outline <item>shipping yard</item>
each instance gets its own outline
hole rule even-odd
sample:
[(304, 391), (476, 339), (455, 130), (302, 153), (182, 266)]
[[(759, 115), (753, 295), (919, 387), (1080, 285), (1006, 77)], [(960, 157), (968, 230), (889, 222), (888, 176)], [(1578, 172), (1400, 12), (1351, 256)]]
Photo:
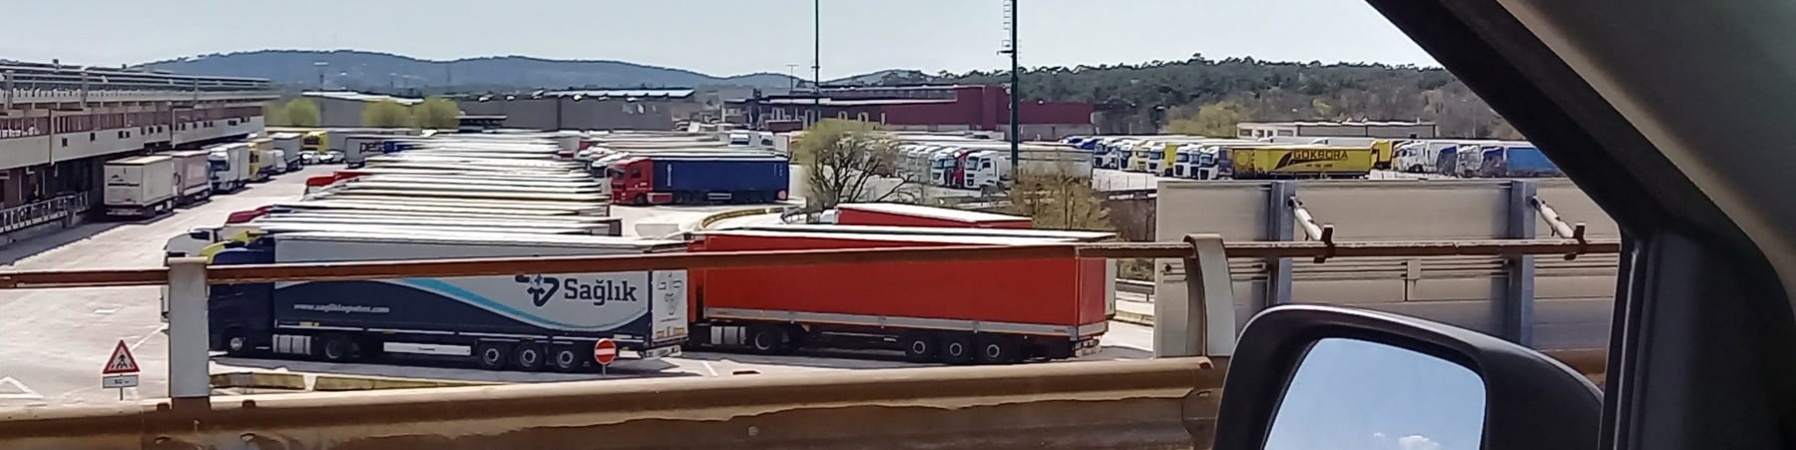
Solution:
[[(538, 91), (527, 101), (489, 95), (460, 99), (459, 127), (268, 127), (250, 107), (276, 94), (256, 79), (198, 79), (217, 87), (205, 96), (157, 90), (117, 99), (94, 95), (19, 100), (23, 118), (1, 122), (0, 151), (18, 151), (92, 133), (81, 151), (16, 162), (1, 186), (11, 273), (0, 303), (34, 320), (0, 329), (5, 354), (41, 363), (0, 369), (0, 408), (30, 411), (190, 402), (279, 405), (310, 391), (351, 391), (321, 400), (323, 409), (420, 404), (407, 390), (478, 386), (508, 403), (683, 388), (665, 383), (692, 377), (732, 389), (748, 384), (835, 384), (851, 378), (996, 370), (1110, 378), (1168, 372), (1203, 377), (1229, 356), (1234, 330), (1261, 309), (1288, 303), (1332, 303), (1433, 319), (1543, 350), (1600, 379), (1615, 286), (1618, 228), (1530, 142), (1437, 137), (1425, 122), (1240, 123), (1237, 136), (1101, 133), (1090, 103), (1036, 101), (1000, 125), (1001, 86), (917, 86), (820, 90), (809, 105), (839, 119), (801, 119), (806, 99), (763, 95), (730, 102), (724, 118), (630, 117), (630, 128), (569, 127), (562, 104), (628, 97), (626, 109), (674, 108), (691, 90)], [(393, 98), (348, 91), (303, 91), (341, 121)], [(1545, 242), (1535, 254), (1465, 249), (1452, 242)], [(55, 120), (66, 103), (121, 120)], [(557, 103), (550, 125), (521, 125), (504, 113), (546, 121), (534, 100)], [(1373, 252), (1332, 261), (1337, 240), (1354, 240)], [(46, 85), (64, 78), (56, 69), (34, 74)], [(1203, 359), (1194, 369), (1154, 365)], [(529, 385), (542, 391), (508, 391), (495, 385)]]

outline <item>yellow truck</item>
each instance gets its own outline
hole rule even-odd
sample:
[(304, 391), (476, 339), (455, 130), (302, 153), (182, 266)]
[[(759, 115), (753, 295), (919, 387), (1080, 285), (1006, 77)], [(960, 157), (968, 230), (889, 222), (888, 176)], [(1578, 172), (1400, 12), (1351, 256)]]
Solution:
[(1377, 160), (1377, 150), (1370, 147), (1353, 147), (1306, 145), (1286, 146), (1252, 146), (1230, 147), (1218, 154), (1226, 161), (1220, 161), (1218, 165), (1230, 169), (1228, 176), (1237, 179), (1289, 178), (1364, 178), (1369, 174)]
[(307, 131), (302, 137), (301, 146), (301, 151), (311, 151), (316, 152), (321, 155), (331, 149), (328, 131)]

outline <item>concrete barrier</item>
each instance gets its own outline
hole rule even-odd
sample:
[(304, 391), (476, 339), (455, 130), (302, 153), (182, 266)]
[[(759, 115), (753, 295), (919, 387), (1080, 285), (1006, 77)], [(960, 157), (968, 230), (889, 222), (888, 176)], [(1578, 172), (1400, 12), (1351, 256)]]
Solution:
[(389, 378), (381, 377), (342, 376), (335, 375), (319, 375), (314, 378), (312, 390), (325, 392), (348, 391), (402, 389), (454, 387), (491, 385), (496, 383), (465, 382), (457, 381)]
[(784, 206), (772, 207), (742, 209), (723, 212), (709, 215), (699, 221), (696, 229), (701, 230), (705, 230), (723, 220), (734, 218), (766, 214), (771, 214), (783, 212), (790, 207)]
[(297, 390), (307, 390), (307, 383), (303, 374), (274, 372), (230, 372), (232, 373), (211, 374), (211, 385), (214, 389), (231, 388), (276, 389)]
[(1158, 360), (1082, 362), (1010, 366), (921, 368), (790, 376), (620, 380), (342, 393), (252, 395), (181, 407), (160, 403), (13, 412), (0, 422), (0, 449), (237, 448), (326, 449), (373, 448), (475, 449), (480, 448), (703, 448), (810, 449), (914, 448), (991, 450), (1053, 448), (1112, 449), (1207, 447), (1224, 364), (1203, 357)]

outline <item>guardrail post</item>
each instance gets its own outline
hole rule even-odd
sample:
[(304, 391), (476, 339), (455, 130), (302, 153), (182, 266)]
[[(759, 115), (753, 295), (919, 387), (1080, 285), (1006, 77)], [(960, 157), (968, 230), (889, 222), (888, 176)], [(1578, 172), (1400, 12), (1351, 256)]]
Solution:
[[(1265, 239), (1271, 241), (1292, 241), (1294, 237), (1295, 208), (1290, 200), (1296, 196), (1298, 187), (1295, 181), (1272, 181), (1269, 187), (1268, 198), (1268, 210), (1265, 235)], [(1292, 258), (1277, 258), (1268, 261), (1268, 277), (1264, 296), (1258, 309), (1268, 308), (1272, 306), (1291, 303), (1293, 267)]]
[(167, 263), (169, 280), (169, 394), (172, 399), (206, 400), (210, 393), (209, 367), (208, 292), (206, 269), (207, 258), (193, 257), (169, 258)]
[(1186, 292), (1185, 302), (1154, 301), (1155, 322), (1154, 335), (1155, 358), (1195, 356), (1227, 356), (1232, 354), (1238, 329), (1236, 325), (1236, 308), (1223, 238), (1218, 234), (1186, 235), (1185, 241), (1194, 247), (1193, 255), (1184, 260)]
[[(1518, 255), (1506, 257), (1507, 275), (1506, 284), (1499, 308), (1503, 315), (1501, 336), (1524, 346), (1532, 346), (1532, 330), (1535, 287), (1535, 257), (1531, 255)], [(1535, 239), (1538, 219), (1533, 203), (1537, 191), (1537, 183), (1527, 180), (1511, 180), (1509, 184), (1508, 213), (1505, 233), (1507, 238), (1524, 239)]]

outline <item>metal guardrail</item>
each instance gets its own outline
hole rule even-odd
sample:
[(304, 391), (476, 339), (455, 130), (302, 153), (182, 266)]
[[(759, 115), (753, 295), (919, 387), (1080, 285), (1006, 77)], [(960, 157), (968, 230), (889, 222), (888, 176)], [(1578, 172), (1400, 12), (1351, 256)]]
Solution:
[[(995, 450), (1053, 447), (1097, 449), (1208, 448), (1227, 357), (1184, 356), (1150, 360), (1075, 362), (1006, 366), (899, 369), (792, 376), (737, 376), (720, 378), (620, 380), (340, 394), (208, 398), (204, 315), (170, 315), (170, 400), (106, 407), (25, 410), (0, 419), (0, 448), (110, 449), (115, 448), (502, 448), (574, 447), (639, 448), (919, 448)], [(1000, 260), (1046, 258), (1170, 258), (1192, 260), (1210, 254), (1202, 270), (1210, 270), (1218, 257), (1316, 257), (1555, 254), (1572, 255), (1619, 251), (1619, 241), (1549, 240), (1430, 242), (1223, 242), (1214, 236), (1182, 243), (1112, 243), (1023, 246), (786, 251), (541, 258), (230, 266), (206, 266), (197, 258), (175, 259), (169, 268), (108, 270), (0, 272), (0, 288), (14, 289), (170, 284), (172, 304), (204, 312), (204, 284), (648, 270), (855, 263)], [(1600, 381), (1605, 357), (1603, 349), (1548, 353)], [(1170, 320), (1156, 326), (1156, 353), (1162, 349), (1161, 329), (1203, 327)], [(197, 367), (198, 381), (176, 376)]]
[(1146, 281), (1126, 279), (1116, 279), (1116, 291), (1139, 294), (1145, 294), (1151, 296), (1154, 292), (1156, 283), (1150, 281)]
[(7, 233), (63, 219), (85, 211), (90, 207), (87, 194), (72, 194), (6, 209), (0, 211), (0, 233)]

